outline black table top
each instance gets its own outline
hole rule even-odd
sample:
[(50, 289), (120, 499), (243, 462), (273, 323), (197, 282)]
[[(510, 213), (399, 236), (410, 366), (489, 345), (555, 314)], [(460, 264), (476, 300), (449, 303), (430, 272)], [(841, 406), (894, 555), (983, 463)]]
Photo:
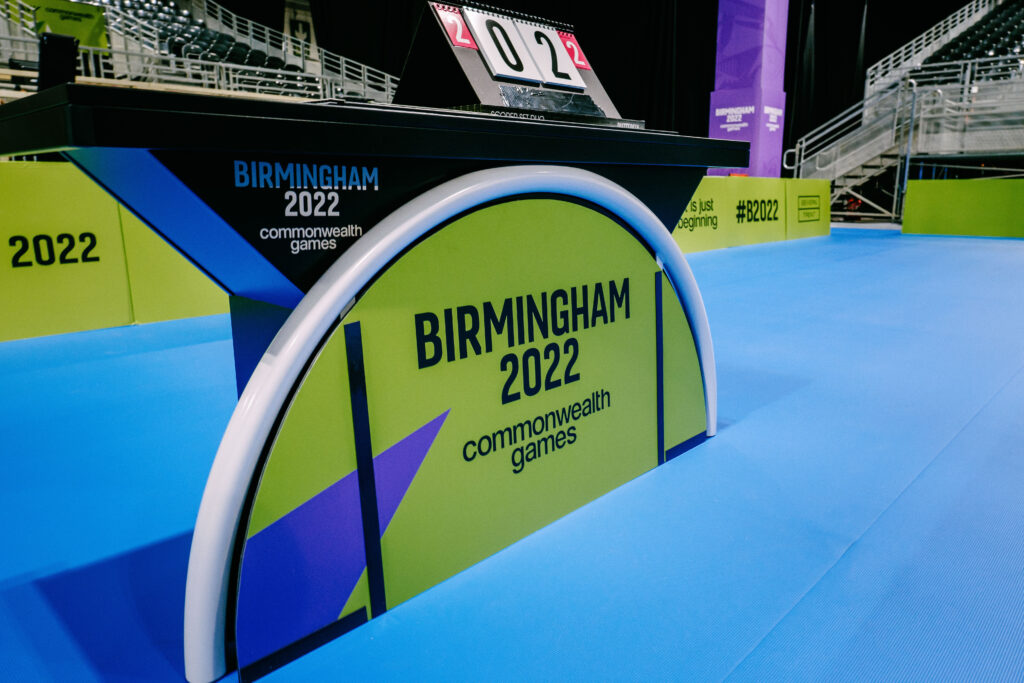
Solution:
[(560, 122), (520, 120), (480, 113), (379, 104), (280, 102), (111, 87), (66, 84), (0, 106), (0, 155), (18, 155), (85, 147), (124, 147), (162, 149), (240, 150), (324, 154), (339, 153), (552, 163), (743, 167), (748, 163), (749, 145), (745, 142), (689, 137), (662, 131), (634, 130)]

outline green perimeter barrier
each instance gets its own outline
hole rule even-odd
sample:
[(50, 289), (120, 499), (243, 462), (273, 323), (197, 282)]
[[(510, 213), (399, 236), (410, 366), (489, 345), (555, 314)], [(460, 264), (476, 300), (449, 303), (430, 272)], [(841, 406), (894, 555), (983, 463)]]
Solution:
[[(0, 341), (228, 312), (227, 297), (218, 287), (141, 222), (70, 164), (38, 162), (8, 162), (0, 164), (0, 247), (7, 247), (0, 265), (0, 317)], [(672, 234), (684, 252), (824, 235), (829, 231), (829, 186), (827, 181), (733, 177), (705, 177)], [(980, 181), (913, 181), (912, 188), (921, 182), (975, 183)], [(934, 226), (942, 223), (929, 218), (925, 224)], [(911, 216), (913, 204), (908, 201), (907, 216)], [(949, 234), (1000, 234), (958, 232)]]
[(104, 8), (69, 0), (32, 0), (31, 5), (35, 8), (36, 31), (40, 34), (47, 32), (72, 36), (78, 39), (81, 46), (107, 48), (108, 44)]
[(0, 341), (227, 312), (227, 297), (214, 283), (71, 164), (39, 162), (0, 162), (0, 288)]
[(134, 312), (134, 322), (142, 323), (226, 313), (228, 309), (228, 296), (201, 271), (167, 244), (163, 239), (121, 205), (119, 210)]
[(708, 176), (703, 179), (672, 234), (684, 253), (728, 247), (827, 235), (830, 227), (829, 181), (817, 180)]
[(1024, 179), (973, 179), (969, 180), (911, 180), (908, 185), (902, 229), (904, 233), (1024, 238), (1024, 225), (1019, 218), (1024, 210)]
[(787, 207), (786, 240), (828, 235), (830, 231), (830, 182), (826, 180), (802, 179), (784, 179)]

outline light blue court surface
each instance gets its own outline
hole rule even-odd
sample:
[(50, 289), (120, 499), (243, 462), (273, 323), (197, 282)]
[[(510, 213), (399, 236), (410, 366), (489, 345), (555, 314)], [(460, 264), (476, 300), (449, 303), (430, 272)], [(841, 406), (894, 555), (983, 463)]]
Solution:
[[(702, 445), (267, 677), (268, 681), (315, 680), (608, 680), (1003, 680), (1024, 678), (1024, 241), (908, 236), (882, 231), (834, 230), (831, 237), (694, 254), (688, 257), (705, 298), (718, 360), (720, 433)], [(0, 344), (0, 455), (4, 475), (0, 480), (0, 678), (12, 680), (174, 680), (181, 676), (181, 611), (189, 535), (210, 461), (232, 408), (234, 381), (227, 319), (218, 317)]]

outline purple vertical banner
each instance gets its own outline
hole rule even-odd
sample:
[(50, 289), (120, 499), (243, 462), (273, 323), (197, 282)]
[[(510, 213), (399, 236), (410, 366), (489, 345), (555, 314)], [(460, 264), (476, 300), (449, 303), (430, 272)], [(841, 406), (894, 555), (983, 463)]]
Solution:
[(739, 173), (762, 177), (780, 177), (784, 123), (785, 95), (783, 87), (788, 7), (788, 0), (719, 0), (715, 89), (711, 96), (711, 110), (709, 114), (709, 137), (751, 142), (750, 163), (748, 168), (714, 169), (708, 173), (719, 175)]

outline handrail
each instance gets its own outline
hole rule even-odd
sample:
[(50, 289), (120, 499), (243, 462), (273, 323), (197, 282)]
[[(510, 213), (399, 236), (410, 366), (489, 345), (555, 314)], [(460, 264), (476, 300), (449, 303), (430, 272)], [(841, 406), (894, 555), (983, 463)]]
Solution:
[(974, 23), (987, 12), (1001, 2), (1001, 0), (973, 0), (958, 11), (950, 15), (895, 51), (869, 67), (866, 76), (865, 91), (872, 91), (885, 81), (896, 80), (901, 70), (909, 66), (916, 66), (912, 62), (939, 48)]
[(35, 8), (20, 0), (0, 0), (0, 17), (4, 17), (11, 23), (21, 28), (26, 34), (35, 35)]
[(161, 47), (159, 33), (155, 26), (129, 12), (124, 11), (114, 6), (103, 6), (105, 15), (108, 37), (112, 34), (122, 37), (127, 40), (134, 40), (141, 49), (159, 52)]
[[(346, 95), (364, 97), (378, 101), (392, 101), (399, 78), (361, 63), (313, 46), (309, 43), (289, 37), (280, 32), (234, 14), (212, 0), (193, 0), (194, 15), (214, 21), (236, 37), (272, 52), (278, 53), (286, 62), (300, 67), (304, 73), (327, 78), (328, 89), (339, 97)], [(112, 47), (128, 53), (138, 50), (164, 53), (156, 26), (112, 5), (102, 5), (106, 13), (108, 33), (113, 41)], [(35, 9), (22, 0), (0, 0), (0, 17), (21, 28), (26, 36), (35, 36)]]
[[(387, 73), (284, 35), (280, 32), (236, 15), (211, 0), (193, 0), (197, 15), (216, 22), (238, 38), (252, 43), (255, 48), (264, 47), (268, 53), (277, 52), (286, 63), (298, 65), (307, 76), (304, 81), (321, 77), (325, 79), (322, 90), (332, 93), (332, 97), (357, 96), (378, 101), (391, 102), (399, 79)], [(121, 58), (128, 54), (151, 52), (167, 56), (155, 26), (131, 13), (110, 5), (103, 5), (106, 13), (108, 33), (111, 39), (111, 46)], [(22, 0), (0, 0), (0, 17), (23, 28), (25, 37), (35, 36), (34, 23), (35, 9)], [(224, 65), (228, 73), (234, 73), (233, 65)], [(288, 76), (294, 80), (297, 74), (288, 71)], [(253, 67), (243, 67), (251, 72)]]
[[(794, 148), (784, 153), (785, 167), (793, 169), (795, 177), (833, 180), (832, 198), (834, 202), (844, 196), (854, 196), (882, 211), (885, 216), (898, 219), (903, 209), (903, 197), (913, 160), (922, 156), (971, 155), (1024, 150), (1024, 58), (1012, 55), (925, 65), (906, 69), (897, 82), (855, 104), (800, 138)], [(893, 170), (892, 209), (885, 209), (865, 198), (854, 189)]]
[[(873, 140), (883, 123), (892, 119), (895, 126), (907, 107), (908, 79), (903, 78), (848, 108), (801, 137), (794, 148), (787, 152), (795, 156), (793, 163), (799, 177), (806, 161), (841, 143), (849, 145), (858, 135)], [(974, 85), (987, 82), (1012, 82), (1024, 89), (1024, 60), (1017, 57), (1000, 56), (925, 65), (909, 72), (920, 87), (954, 84), (966, 93)]]
[(373, 85), (374, 89), (382, 89), (393, 97), (399, 79), (387, 73), (313, 45), (235, 14), (213, 0), (192, 0), (193, 15), (206, 21), (208, 25), (213, 22), (225, 32), (278, 53), (286, 62), (295, 64), (307, 72), (330, 74), (352, 80), (362, 80)]
[(800, 138), (800, 142), (806, 154), (815, 153), (817, 146), (826, 145), (840, 133), (852, 125), (858, 127), (864, 124), (865, 113), (887, 108), (881, 106), (885, 100), (898, 96), (898, 86), (894, 85), (887, 89), (879, 92), (853, 105), (811, 131)]
[[(795, 162), (796, 157), (797, 149), (793, 148), (794, 149), (785, 150), (782, 157), (782, 167), (788, 170), (794, 170), (797, 168), (796, 161)], [(790, 154), (793, 154), (793, 161), (787, 162)]]
[[(310, 99), (336, 99), (355, 96), (381, 102), (389, 101), (388, 95), (378, 82), (349, 80), (341, 76), (304, 74), (265, 68), (212, 62), (141, 50), (126, 50), (114, 45), (107, 49), (80, 46), (77, 73), (93, 83), (106, 81), (118, 84), (131, 83), (157, 83), (188, 88), (190, 92), (200, 88), (270, 97), (289, 96)], [(38, 55), (38, 40), (34, 38), (12, 38), (0, 37), (0, 50), (7, 43), (16, 53)]]

